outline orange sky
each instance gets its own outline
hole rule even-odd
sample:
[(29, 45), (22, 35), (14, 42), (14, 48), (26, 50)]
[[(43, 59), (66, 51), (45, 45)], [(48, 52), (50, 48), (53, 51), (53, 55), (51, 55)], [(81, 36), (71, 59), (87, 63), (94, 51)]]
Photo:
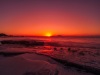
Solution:
[(43, 0), (36, 0), (32, 1), (32, 0), (19, 1), (13, 0), (15, 1), (7, 1), (5, 0), (0, 2), (0, 11), (1, 9), (0, 16), (0, 32), (8, 34), (17, 35), (36, 35), (41, 36), (48, 34), (46, 33), (50, 33), (53, 35), (100, 35), (100, 30), (99, 32), (100, 27), (99, 16), (100, 11), (99, 6), (99, 2), (96, 1), (98, 0), (90, 1), (86, 0), (82, 1), (77, 1), (73, 0), (71, 1), (61, 0), (63, 1), (55, 0), (47, 0), (49, 1)]

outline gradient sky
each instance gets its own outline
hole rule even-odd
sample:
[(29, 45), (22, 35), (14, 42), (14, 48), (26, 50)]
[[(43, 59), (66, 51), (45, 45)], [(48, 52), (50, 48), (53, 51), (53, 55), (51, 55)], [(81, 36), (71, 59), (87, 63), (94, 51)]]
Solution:
[(45, 35), (46, 33), (50, 33), (54, 35), (100, 35), (100, 1), (98, 0), (0, 0), (0, 33), (12, 34), (13, 35)]

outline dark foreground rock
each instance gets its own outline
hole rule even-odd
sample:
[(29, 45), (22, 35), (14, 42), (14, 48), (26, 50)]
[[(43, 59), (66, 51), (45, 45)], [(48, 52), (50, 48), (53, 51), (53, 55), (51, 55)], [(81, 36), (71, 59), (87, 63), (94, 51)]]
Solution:
[(2, 55), (6, 57), (14, 56), (27, 53), (28, 52), (0, 52), (0, 55)]

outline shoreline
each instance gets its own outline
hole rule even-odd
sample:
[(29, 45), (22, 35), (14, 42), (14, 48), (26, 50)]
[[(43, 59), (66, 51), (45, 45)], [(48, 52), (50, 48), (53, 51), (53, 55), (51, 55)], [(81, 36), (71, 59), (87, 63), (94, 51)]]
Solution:
[(25, 54), (29, 53), (27, 54), (31, 54), (35, 55), (33, 54), (45, 56), (50, 58), (65, 66), (67, 67), (67, 66), (75, 68), (82, 70), (83, 70), (87, 73), (92, 73), (96, 75), (100, 75), (100, 69), (97, 69), (90, 66), (82, 65), (72, 62), (65, 60), (60, 59), (46, 55), (40, 53), (32, 52), (34, 53), (30, 52), (16, 52), (18, 53), (14, 52), (16, 53), (12, 52), (0, 52), (0, 55), (3, 55), (5, 57), (11, 57), (20, 55)]

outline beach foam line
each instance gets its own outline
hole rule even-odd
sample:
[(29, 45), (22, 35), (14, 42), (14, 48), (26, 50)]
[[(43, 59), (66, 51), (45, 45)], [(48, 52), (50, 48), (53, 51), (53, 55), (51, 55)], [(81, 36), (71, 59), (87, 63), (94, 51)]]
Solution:
[(92, 73), (96, 75), (100, 75), (100, 69), (92, 67), (93, 66), (82, 65), (84, 64), (78, 64), (74, 62), (68, 61), (70, 60), (65, 60), (61, 59), (48, 55), (47, 55), (40, 53), (35, 53), (37, 54), (47, 56), (62, 64), (66, 66), (74, 67), (79, 69), (84, 70), (87, 72)]

